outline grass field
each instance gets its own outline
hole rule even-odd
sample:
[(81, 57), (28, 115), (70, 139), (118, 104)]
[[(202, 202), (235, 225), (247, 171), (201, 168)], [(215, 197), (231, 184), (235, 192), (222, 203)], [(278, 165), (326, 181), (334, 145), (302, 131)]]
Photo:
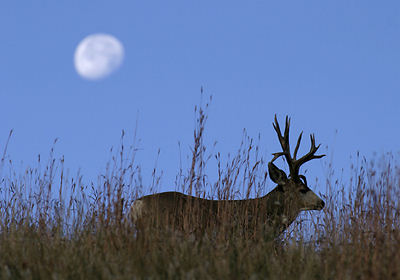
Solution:
[[(387, 154), (368, 160), (359, 156), (350, 170), (350, 179), (344, 181), (332, 165), (326, 166), (328, 176), (318, 182), (327, 189), (322, 196), (326, 203), (324, 211), (302, 214), (283, 235), (275, 239), (248, 238), (240, 232), (221, 232), (196, 238), (184, 232), (150, 232), (143, 238), (136, 238), (136, 228), (125, 220), (126, 214), (134, 199), (157, 189), (159, 182), (158, 171), (154, 171), (152, 185), (144, 186), (141, 179), (140, 165), (135, 162), (135, 148), (127, 149), (122, 140), (119, 149), (111, 159), (106, 170), (96, 183), (84, 184), (80, 175), (72, 177), (66, 175), (62, 160), (51, 157), (45, 164), (39, 160), (37, 165), (17, 174), (5, 152), (1, 159), (0, 170), (0, 279), (400, 279), (400, 168), (395, 155)], [(246, 138), (235, 156), (225, 162), (217, 152), (209, 155), (202, 139), (206, 118), (203, 111), (199, 108), (191, 166), (177, 174), (176, 190), (186, 192), (192, 188), (195, 195), (216, 198), (244, 198), (264, 195), (274, 187), (265, 176), (267, 161), (260, 156), (258, 147), (253, 140)], [(210, 182), (206, 172), (211, 168), (218, 171), (215, 181)], [(208, 167), (210, 157), (214, 157), (217, 166)]]

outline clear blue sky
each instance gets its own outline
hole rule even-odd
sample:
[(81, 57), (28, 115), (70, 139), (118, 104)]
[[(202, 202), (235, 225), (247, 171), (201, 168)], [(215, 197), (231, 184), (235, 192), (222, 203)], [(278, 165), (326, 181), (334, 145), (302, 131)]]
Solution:
[[(87, 178), (93, 177), (103, 169), (109, 156), (109, 147), (118, 145), (121, 130), (125, 129), (130, 140), (138, 118), (139, 157), (145, 176), (149, 176), (160, 148), (159, 168), (164, 170), (163, 187), (173, 189), (173, 182), (179, 166), (178, 141), (182, 144), (183, 154), (189, 154), (194, 126), (194, 105), (199, 103), (201, 85), (207, 95), (213, 95), (206, 135), (208, 141), (218, 140), (217, 150), (225, 154), (237, 151), (244, 127), (253, 138), (261, 133), (263, 150), (266, 156), (280, 149), (271, 124), (276, 112), (282, 121), (286, 113), (292, 117), (293, 132), (315, 132), (317, 141), (329, 146), (333, 154), (323, 160), (332, 160), (336, 168), (348, 167), (350, 155), (358, 151), (367, 156), (385, 151), (399, 152), (400, 140), (400, 1), (231, 1), (152, 1), (49, 1), (0, 1), (0, 29), (2, 37), (0, 48), (0, 150), (4, 146), (9, 130), (15, 129), (8, 151), (13, 160), (28, 165), (35, 162), (37, 154), (47, 155), (55, 138), (60, 138), (56, 147), (57, 155), (65, 155), (65, 165), (73, 171), (80, 167)], [(98, 32), (112, 34), (124, 44), (126, 57), (121, 68), (106, 79), (94, 82), (82, 79), (74, 70), (73, 57), (76, 46), (87, 35)], [(304, 149), (308, 149), (309, 142), (306, 136), (303, 141)]]

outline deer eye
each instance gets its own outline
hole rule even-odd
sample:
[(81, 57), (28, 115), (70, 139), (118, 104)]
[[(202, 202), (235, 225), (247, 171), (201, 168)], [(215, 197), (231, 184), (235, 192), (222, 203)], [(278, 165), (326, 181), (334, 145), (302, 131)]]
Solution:
[(306, 189), (300, 189), (299, 191), (304, 194), (308, 192), (308, 190)]

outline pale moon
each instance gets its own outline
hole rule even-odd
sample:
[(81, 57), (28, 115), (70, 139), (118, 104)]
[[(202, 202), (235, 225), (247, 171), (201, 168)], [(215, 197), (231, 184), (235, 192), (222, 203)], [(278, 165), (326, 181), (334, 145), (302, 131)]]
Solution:
[(122, 44), (119, 40), (112, 36), (107, 34), (92, 34), (83, 39), (76, 48), (74, 59), (75, 68), (78, 74), (84, 78), (91, 80), (97, 80), (106, 77), (119, 68), (122, 63), (124, 56), (124, 49)]

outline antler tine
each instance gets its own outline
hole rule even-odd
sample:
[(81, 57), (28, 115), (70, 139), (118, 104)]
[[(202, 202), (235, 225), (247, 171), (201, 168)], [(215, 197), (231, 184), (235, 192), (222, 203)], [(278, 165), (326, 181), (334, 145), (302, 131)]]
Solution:
[(282, 137), (281, 130), (279, 124), (277, 120), (277, 117), (275, 113), (275, 115), (273, 125), (274, 128), (278, 136), (278, 138), (280, 142), (281, 143), (282, 143), (283, 135)]
[(275, 153), (271, 154), (275, 157), (270, 161), (272, 163), (278, 158), (281, 156), (285, 155), (285, 152), (277, 152), (279, 153)]
[(289, 136), (289, 130), (290, 120), (286, 115), (286, 122), (284, 134), (283, 136), (276, 116), (275, 114), (275, 119), (273, 125), (274, 128), (278, 136), (279, 140), (279, 141), (284, 152), (288, 153), (289, 157), (290, 155)]
[(302, 137), (303, 131), (302, 131), (299, 136), (297, 142), (294, 152), (293, 159), (296, 160), (297, 154), (300, 144)]
[(275, 156), (274, 160), (278, 157), (284, 155), (286, 159), (288, 166), (289, 166), (290, 174), (294, 174), (294, 169), (293, 160), (291, 156), (290, 149), (289, 138), (290, 118), (286, 115), (284, 135), (283, 133), (283, 136), (279, 125), (279, 124), (277, 120), (277, 116), (275, 115), (273, 126), (278, 136), (280, 144), (282, 148), (282, 152), (273, 154)]
[(301, 165), (313, 159), (316, 159), (321, 158), (325, 156), (325, 154), (321, 155), (315, 155), (320, 146), (320, 144), (317, 146), (315, 146), (315, 138), (314, 134), (310, 134), (311, 145), (310, 150), (307, 154), (302, 157), (294, 162), (294, 171), (295, 171), (297, 175), (299, 171)]
[(290, 156), (290, 153), (289, 136), (290, 119), (288, 116), (287, 116), (286, 115), (285, 125), (284, 138), (286, 141), (287, 146), (289, 154)]

